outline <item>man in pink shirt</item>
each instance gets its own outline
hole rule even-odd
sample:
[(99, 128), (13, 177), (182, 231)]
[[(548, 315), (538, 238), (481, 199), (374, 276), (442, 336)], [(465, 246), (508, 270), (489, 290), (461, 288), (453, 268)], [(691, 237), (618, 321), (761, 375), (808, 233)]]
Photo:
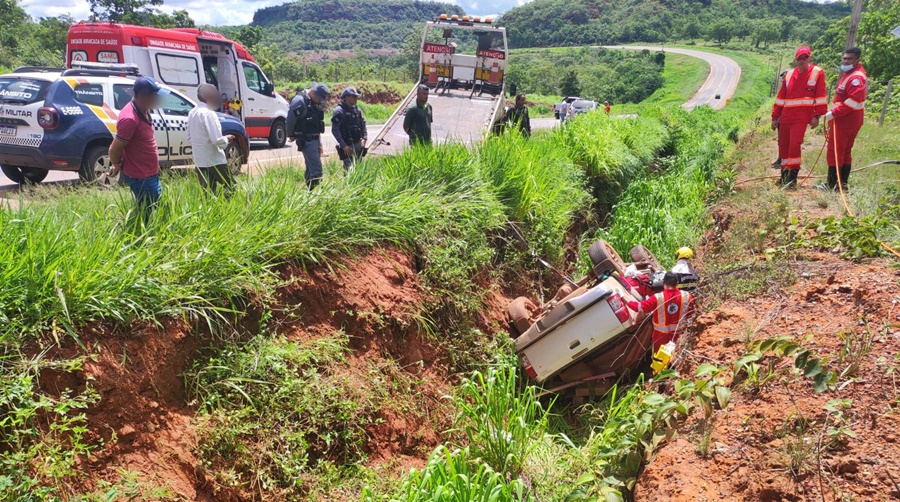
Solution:
[(151, 116), (151, 110), (158, 107), (160, 95), (170, 94), (168, 90), (160, 87), (152, 77), (140, 77), (135, 81), (133, 89), (133, 100), (123, 108), (118, 117), (116, 134), (109, 150), (110, 161), (113, 167), (108, 176), (115, 177), (121, 172), (124, 181), (130, 188), (137, 202), (137, 207), (145, 225), (162, 192), (159, 176), (159, 158)]

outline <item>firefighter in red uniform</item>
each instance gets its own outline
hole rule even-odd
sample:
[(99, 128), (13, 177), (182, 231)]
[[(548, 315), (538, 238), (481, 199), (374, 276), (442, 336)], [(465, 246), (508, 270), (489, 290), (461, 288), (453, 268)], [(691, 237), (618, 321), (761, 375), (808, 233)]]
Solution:
[(772, 130), (778, 130), (779, 153), (781, 160), (781, 177), (776, 185), (788, 188), (795, 187), (801, 163), (801, 149), (807, 126), (814, 128), (818, 126), (820, 117), (827, 112), (827, 95), (824, 71), (817, 66), (809, 64), (811, 53), (810, 47), (802, 46), (795, 53), (795, 67), (785, 73), (772, 110)]
[(825, 184), (815, 187), (822, 190), (836, 190), (838, 186), (838, 174), (840, 178), (840, 186), (846, 190), (852, 166), (851, 151), (855, 140), (864, 120), (864, 107), (867, 95), (867, 75), (860, 62), (861, 50), (854, 46), (843, 53), (841, 69), (843, 73), (838, 81), (832, 108), (825, 116), (828, 127), (826, 152), (828, 165), (828, 176)]
[(678, 289), (679, 278), (677, 274), (668, 271), (663, 278), (664, 288), (663, 292), (650, 296), (640, 303), (631, 301), (626, 303), (630, 309), (639, 313), (646, 313), (652, 316), (653, 328), (652, 338), (654, 354), (662, 346), (671, 341), (677, 341), (681, 334), (688, 318), (694, 314), (693, 296), (689, 293)]

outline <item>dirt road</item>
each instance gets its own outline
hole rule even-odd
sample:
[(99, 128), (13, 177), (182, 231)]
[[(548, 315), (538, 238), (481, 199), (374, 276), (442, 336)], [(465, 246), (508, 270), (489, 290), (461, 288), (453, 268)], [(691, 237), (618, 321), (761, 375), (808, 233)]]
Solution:
[(663, 51), (685, 55), (706, 61), (710, 65), (709, 75), (704, 83), (689, 100), (682, 106), (686, 109), (690, 110), (698, 106), (708, 105), (715, 109), (722, 109), (734, 95), (741, 76), (741, 68), (733, 59), (717, 54), (704, 51), (678, 48), (665, 48), (657, 46), (604, 46), (604, 48), (613, 49)]

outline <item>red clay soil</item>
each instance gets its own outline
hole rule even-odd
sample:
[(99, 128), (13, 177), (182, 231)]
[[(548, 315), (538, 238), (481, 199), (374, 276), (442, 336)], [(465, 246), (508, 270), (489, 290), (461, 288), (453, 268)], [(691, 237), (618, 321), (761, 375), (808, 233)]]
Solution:
[[(357, 82), (359, 83), (341, 84), (333, 86), (330, 90), (330, 96), (328, 102), (328, 107), (332, 108), (338, 105), (341, 93), (348, 87), (352, 86), (362, 93), (361, 100), (367, 104), (371, 104), (396, 105), (405, 97), (392, 86), (370, 82)], [(295, 89), (290, 89), (278, 92), (287, 100), (291, 101), (296, 94)]]
[[(837, 390), (816, 394), (811, 380), (791, 373), (793, 359), (785, 358), (777, 364), (779, 375), (757, 394), (745, 389), (740, 381), (732, 386), (733, 398), (726, 410), (716, 410), (712, 420), (708, 456), (697, 452), (702, 439), (702, 415), (696, 413), (681, 425), (677, 439), (662, 447), (639, 476), (634, 500), (710, 501), (715, 500), (770, 501), (900, 500), (900, 488), (891, 478), (900, 483), (900, 416), (895, 409), (900, 405), (900, 388), (895, 380), (900, 362), (900, 274), (890, 261), (876, 259), (856, 264), (829, 253), (809, 252), (787, 266), (797, 275), (797, 283), (783, 291), (774, 290), (747, 301), (730, 300), (698, 318), (693, 334), (693, 346), (678, 369), (685, 375), (692, 375), (697, 365), (707, 361), (732, 369), (735, 360), (748, 352), (745, 342), (749, 333), (753, 340), (789, 336), (819, 357), (828, 358), (827, 367), (839, 374), (850, 363), (839, 356), (844, 343), (839, 335), (864, 336), (869, 328), (874, 334), (871, 351), (862, 357), (854, 378), (841, 377)], [(833, 443), (825, 432), (826, 403), (833, 399), (851, 400), (852, 406), (844, 412), (845, 426), (856, 435)], [(808, 422), (806, 433), (797, 433), (797, 426)], [(834, 427), (834, 416), (829, 418), (828, 428)]]
[[(41, 380), (43, 390), (53, 393), (69, 388), (83, 389), (88, 380), (101, 399), (87, 411), (89, 432), (87, 438), (92, 444), (104, 445), (89, 458), (81, 459), (80, 470), (91, 474), (79, 488), (83, 491), (93, 490), (97, 479), (118, 480), (118, 470), (123, 469), (139, 473), (142, 480), (156, 486), (167, 487), (171, 493), (184, 499), (205, 501), (228, 500), (220, 494), (214, 497), (205, 476), (196, 467), (199, 463), (191, 451), (196, 443), (192, 421), (195, 412), (189, 406), (181, 374), (189, 365), (199, 347), (197, 336), (181, 321), (165, 320), (160, 327), (149, 325), (135, 326), (127, 330), (92, 329), (82, 333), (81, 340), (97, 357), (85, 359), (83, 371), (76, 375), (45, 371)], [(53, 356), (72, 357), (79, 353), (78, 347), (70, 347)]]
[[(279, 333), (296, 340), (307, 340), (343, 329), (351, 338), (352, 353), (348, 358), (347, 377), (365, 386), (369, 364), (388, 364), (392, 359), (416, 381), (422, 409), (414, 413), (388, 408), (379, 410), (381, 421), (370, 428), (368, 450), (371, 465), (389, 465), (399, 475), (413, 466), (422, 466), (430, 451), (442, 442), (439, 433), (450, 427), (446, 395), (450, 391), (449, 378), (440, 362), (442, 350), (422, 332), (415, 318), (425, 298), (411, 254), (397, 250), (376, 248), (358, 259), (339, 259), (306, 271), (296, 266), (283, 266), (281, 276), (289, 282), (276, 293), (276, 315), (271, 321)], [(199, 337), (183, 321), (165, 320), (160, 327), (146, 325), (123, 329), (90, 328), (80, 335), (86, 347), (97, 347), (98, 356), (86, 360), (83, 371), (75, 375), (46, 371), (40, 383), (46, 392), (59, 392), (66, 388), (82, 389), (88, 379), (100, 395), (99, 402), (87, 410), (90, 439), (105, 444), (80, 466), (88, 475), (77, 491), (90, 491), (98, 479), (117, 480), (120, 468), (138, 472), (139, 480), (165, 487), (183, 500), (219, 501), (260, 499), (258, 495), (219, 490), (205, 474), (192, 450), (197, 446), (195, 408), (190, 405), (182, 376), (209, 337)], [(80, 353), (77, 346), (57, 351), (52, 357), (71, 357)], [(506, 305), (500, 298), (495, 305)]]

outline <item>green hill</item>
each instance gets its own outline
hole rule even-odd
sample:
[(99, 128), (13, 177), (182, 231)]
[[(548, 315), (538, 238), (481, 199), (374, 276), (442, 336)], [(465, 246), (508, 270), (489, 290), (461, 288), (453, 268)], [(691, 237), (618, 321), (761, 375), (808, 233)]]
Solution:
[(757, 44), (765, 44), (769, 42), (797, 40), (813, 43), (831, 23), (849, 14), (849, 8), (840, 4), (821, 4), (791, 0), (535, 0), (509, 11), (502, 16), (502, 23), (508, 28), (510, 44), (514, 47), (531, 47), (600, 44), (618, 44), (636, 42), (664, 42), (672, 40), (689, 40), (701, 38), (726, 42), (733, 38), (747, 38)]
[(255, 13), (252, 25), (263, 27), (263, 42), (276, 44), (285, 51), (369, 49), (399, 49), (408, 35), (420, 33), (419, 23), (432, 19), (442, 13), (463, 14), (462, 8), (449, 3), (425, 2), (406, 0), (326, 0), (322, 1), (303, 1), (260, 9)]

